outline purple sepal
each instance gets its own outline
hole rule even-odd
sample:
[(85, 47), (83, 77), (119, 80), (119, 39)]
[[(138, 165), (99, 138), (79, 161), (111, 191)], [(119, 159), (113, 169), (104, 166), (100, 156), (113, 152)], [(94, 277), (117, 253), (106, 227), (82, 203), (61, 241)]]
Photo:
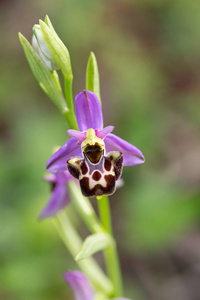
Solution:
[(80, 131), (85, 131), (89, 129), (90, 128), (101, 130), (103, 127), (103, 118), (101, 105), (98, 98), (96, 94), (90, 91), (86, 90), (84, 90), (77, 95), (75, 99), (77, 117), (77, 121)]
[(47, 161), (46, 167), (49, 172), (57, 172), (66, 171), (67, 169), (67, 160), (75, 156), (78, 157), (82, 157), (82, 153), (80, 143), (76, 138), (71, 138)]
[(74, 296), (76, 300), (93, 300), (94, 298), (94, 292), (91, 285), (87, 278), (82, 272), (78, 271), (72, 271), (64, 274), (64, 278), (70, 286), (73, 292)]
[(39, 216), (39, 218), (41, 218), (50, 217), (55, 215), (61, 210), (69, 203), (70, 199), (70, 197), (65, 186), (61, 185), (57, 185), (52, 193), (48, 203), (44, 209), (42, 211)]
[(144, 157), (141, 151), (133, 145), (117, 136), (111, 133), (104, 138), (104, 140), (106, 152), (107, 153), (114, 151), (118, 151), (122, 153), (124, 158), (124, 162), (123, 165), (126, 166), (132, 166), (143, 163), (144, 161)]
[(52, 185), (53, 186), (53, 190), (50, 198), (47, 204), (40, 214), (39, 217), (40, 218), (50, 217), (55, 215), (56, 214), (66, 206), (70, 201), (70, 197), (67, 188), (66, 184), (69, 180), (73, 180), (73, 177), (69, 174), (68, 170), (67, 172), (63, 172), (52, 174), (48, 174), (45, 176), (45, 180), (49, 181)]

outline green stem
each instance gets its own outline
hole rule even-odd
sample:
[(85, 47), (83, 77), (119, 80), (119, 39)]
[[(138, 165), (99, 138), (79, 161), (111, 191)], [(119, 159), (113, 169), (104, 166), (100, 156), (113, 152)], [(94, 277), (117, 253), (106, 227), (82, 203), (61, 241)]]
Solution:
[(68, 124), (70, 129), (80, 130), (78, 128), (78, 127), (75, 115), (73, 111), (69, 110), (65, 111), (64, 110), (63, 114)]
[(83, 196), (81, 191), (80, 188), (75, 181), (69, 181), (68, 184), (68, 188), (70, 192), (70, 194), (72, 198), (72, 202), (85, 223), (88, 227), (90, 231), (94, 233), (105, 232), (105, 231), (98, 218), (90, 202), (87, 198)]
[[(114, 286), (115, 293), (112, 297), (118, 297), (122, 296), (123, 292), (122, 281), (121, 271), (115, 242), (113, 245), (108, 248), (104, 251), (105, 257), (106, 266), (108, 274), (112, 281)], [(99, 202), (98, 203), (100, 218), (105, 230), (112, 236), (112, 229), (110, 211), (109, 200), (107, 196), (103, 195), (101, 199), (97, 201)]]
[(68, 77), (70, 78), (64, 78), (65, 92), (65, 97), (68, 109), (67, 111), (63, 112), (63, 114), (65, 117), (67, 121), (70, 128), (73, 129), (78, 130), (78, 127), (74, 110), (73, 96), (72, 93), (72, 85), (73, 77)]
[(68, 77), (70, 78), (64, 78), (64, 85), (66, 102), (69, 109), (69, 110), (74, 111), (73, 97), (72, 92), (72, 85), (73, 77)]
[[(68, 218), (66, 212), (63, 211), (57, 215), (53, 220), (57, 230), (62, 239), (69, 251), (73, 257), (76, 255), (80, 248), (83, 242), (77, 232)], [(111, 297), (109, 296), (113, 294), (113, 286), (109, 278), (104, 274), (102, 270), (93, 258), (87, 258), (85, 259), (77, 262), (79, 266), (86, 275), (91, 281), (96, 288), (104, 293), (106, 297)]]

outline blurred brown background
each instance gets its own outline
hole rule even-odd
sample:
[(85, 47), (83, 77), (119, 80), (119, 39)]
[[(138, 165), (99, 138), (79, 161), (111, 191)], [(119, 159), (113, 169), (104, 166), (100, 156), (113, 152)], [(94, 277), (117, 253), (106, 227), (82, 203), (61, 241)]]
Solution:
[(185, 0), (129, 0), (94, 1), (90, 0), (24, 1), (5, 0), (0, 2), (0, 34), (1, 38), (0, 59), (0, 159), (1, 163), (0, 176), (0, 300), (39, 300), (72, 299), (73, 297), (62, 277), (62, 273), (75, 268), (74, 264), (56, 233), (50, 219), (39, 223), (37, 216), (49, 198), (49, 186), (41, 180), (45, 170), (46, 160), (50, 157), (54, 146), (63, 144), (67, 138), (65, 121), (54, 106), (39, 87), (30, 70), (17, 36), (19, 31), (31, 41), (32, 26), (48, 14), (57, 32), (70, 51), (74, 76), (74, 96), (85, 87), (85, 70), (90, 51), (95, 52), (99, 65), (102, 97), (105, 125), (115, 125), (115, 133), (134, 144), (143, 151), (146, 161), (144, 165), (124, 168), (123, 175), (126, 184), (111, 198), (111, 203), (114, 229), (117, 240), (124, 277), (126, 296), (136, 300), (200, 300), (200, 233), (199, 226), (200, 206), (199, 202), (200, 162), (200, 31), (200, 2)]

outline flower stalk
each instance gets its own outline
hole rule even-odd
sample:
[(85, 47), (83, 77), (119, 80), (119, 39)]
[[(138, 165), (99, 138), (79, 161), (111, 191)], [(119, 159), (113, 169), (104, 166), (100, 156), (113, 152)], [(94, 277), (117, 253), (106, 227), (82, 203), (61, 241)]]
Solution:
[[(112, 243), (108, 248), (104, 250), (105, 261), (106, 263), (107, 272), (113, 283), (114, 287), (115, 294), (112, 296), (118, 297), (123, 295), (123, 288), (121, 270), (117, 251), (116, 244), (117, 243)], [(113, 238), (110, 209), (109, 200), (107, 196), (103, 195), (101, 199), (97, 200), (98, 204), (100, 218), (103, 226), (107, 233), (111, 235)]]
[[(80, 237), (67, 216), (66, 212), (62, 211), (53, 220), (55, 226), (58, 232), (58, 233), (66, 246), (68, 250), (71, 254), (74, 257), (80, 248), (82, 244), (82, 241)], [(100, 291), (99, 290), (105, 294), (105, 296), (110, 297), (113, 293), (113, 286), (109, 278), (106, 276), (98, 265), (93, 258), (87, 258), (85, 259), (80, 261), (76, 261), (81, 269), (91, 281), (98, 291)]]
[(65, 117), (68, 124), (70, 128), (77, 130), (78, 130), (78, 127), (74, 110), (74, 105), (73, 100), (72, 89), (73, 75), (72, 77), (66, 78), (64, 78), (65, 97), (68, 109), (69, 109), (68, 111), (64, 113), (64, 117)]

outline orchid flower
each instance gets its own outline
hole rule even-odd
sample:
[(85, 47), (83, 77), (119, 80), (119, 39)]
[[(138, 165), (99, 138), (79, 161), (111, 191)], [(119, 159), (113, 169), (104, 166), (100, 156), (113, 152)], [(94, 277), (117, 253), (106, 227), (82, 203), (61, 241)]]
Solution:
[(51, 172), (62, 172), (68, 169), (71, 175), (78, 179), (80, 183), (81, 190), (84, 196), (90, 197), (94, 196), (109, 195), (114, 193), (116, 186), (116, 182), (121, 176), (123, 166), (133, 166), (144, 162), (144, 157), (141, 151), (133, 145), (111, 133), (115, 127), (109, 126), (103, 128), (103, 118), (101, 105), (95, 93), (87, 90), (84, 90), (76, 96), (75, 100), (78, 126), (80, 131), (72, 130), (68, 130), (67, 132), (72, 138), (67, 141), (47, 162), (47, 170)]
[(58, 172), (53, 174), (49, 174), (45, 175), (44, 179), (49, 182), (51, 183), (52, 189), (52, 193), (49, 200), (47, 204), (40, 214), (40, 218), (50, 217), (56, 214), (65, 207), (65, 206), (69, 204), (70, 200), (70, 195), (68, 191), (67, 184), (70, 180), (74, 180), (74, 179), (67, 170), (64, 172)]
[[(64, 274), (64, 278), (69, 285), (72, 290), (73, 294), (74, 294), (75, 300), (94, 300), (95, 298), (95, 293), (89, 281), (85, 275), (82, 272), (78, 271), (72, 271)], [(113, 300), (129, 300), (131, 299), (123, 298), (113, 298)]]

